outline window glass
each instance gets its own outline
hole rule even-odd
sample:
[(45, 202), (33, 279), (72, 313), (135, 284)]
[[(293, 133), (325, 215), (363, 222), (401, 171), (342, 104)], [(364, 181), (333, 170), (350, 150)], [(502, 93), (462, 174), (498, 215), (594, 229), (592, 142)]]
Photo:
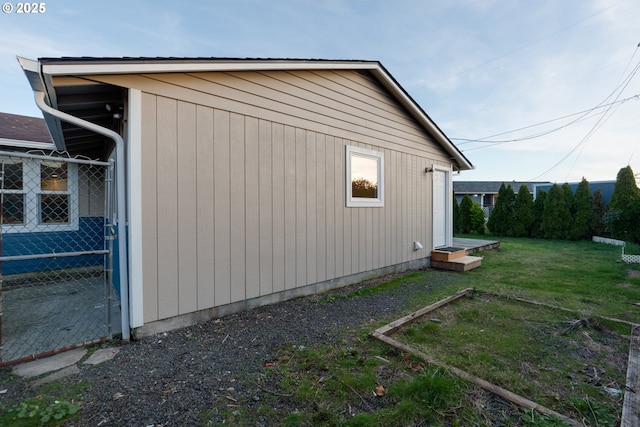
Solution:
[(353, 146), (346, 146), (346, 170), (347, 168), (346, 205), (349, 207), (384, 207), (384, 184), (383, 180), (384, 176), (384, 160), (383, 153), (371, 150)]
[(40, 187), (43, 192), (40, 196), (40, 223), (67, 223), (69, 220), (69, 196), (66, 194), (57, 194), (67, 192), (68, 188), (68, 163), (49, 161), (43, 161), (40, 165), (40, 172), (41, 180)]
[(353, 154), (351, 160), (351, 174), (352, 196), (354, 198), (378, 198), (378, 158), (367, 157), (355, 154)]
[(1, 220), (2, 224), (24, 224), (24, 194), (2, 194), (2, 209)]
[(22, 190), (23, 186), (23, 165), (22, 161), (13, 159), (1, 159), (4, 167), (4, 181), (1, 187), (5, 190)]
[(3, 172), (1, 185), (2, 193), (2, 212), (0, 212), (1, 220), (2, 224), (24, 224), (24, 194), (22, 194), (23, 186), (23, 162), (18, 159), (4, 157), (0, 157), (1, 167)]
[(75, 230), (78, 226), (78, 168), (75, 164), (54, 159), (44, 160), (6, 156), (0, 156), (0, 171), (4, 172), (0, 177), (0, 224), (7, 226), (1, 231), (9, 233), (17, 233), (27, 231), (58, 231)]
[(69, 223), (69, 195), (45, 194), (40, 194), (40, 204), (41, 208), (40, 213), (40, 223)]
[(50, 191), (67, 191), (68, 186), (67, 183), (68, 175), (67, 170), (68, 164), (60, 162), (41, 162), (41, 190)]

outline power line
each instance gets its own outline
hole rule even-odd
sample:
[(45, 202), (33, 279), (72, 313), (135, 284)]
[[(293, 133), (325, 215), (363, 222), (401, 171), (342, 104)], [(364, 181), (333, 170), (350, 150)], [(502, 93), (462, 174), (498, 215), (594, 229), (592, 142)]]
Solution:
[[(602, 108), (608, 108), (600, 117), (596, 123), (577, 145), (555, 165), (541, 175), (535, 178), (536, 179), (545, 174), (560, 164), (578, 148), (583, 144), (587, 142), (590, 137), (604, 122), (606, 116), (613, 106), (629, 101), (631, 99), (640, 99), (640, 93), (621, 100), (619, 98), (629, 84), (640, 68), (640, 61), (635, 65), (633, 69), (627, 76), (623, 78), (624, 73), (635, 56), (640, 44), (638, 44), (615, 87), (612, 92), (608, 95), (599, 103), (590, 109), (558, 118), (532, 125), (527, 126), (514, 130), (500, 133), (478, 139), (451, 138), (457, 140), (464, 141), (458, 145), (474, 142), (490, 144), (484, 146), (472, 148), (463, 151), (471, 151), (503, 144), (506, 143), (519, 142), (545, 136), (558, 131), (578, 122), (589, 118), (592, 113)], [(505, 140), (487, 140), (491, 138), (531, 128), (545, 124), (575, 116), (579, 117), (563, 125), (553, 129), (522, 137)], [(606, 102), (616, 94), (614, 101), (607, 103)]]
[(639, 138), (635, 145), (629, 158), (627, 165), (630, 165), (631, 161), (634, 156), (638, 146), (639, 143), (640, 145), (640, 140)]
[[(571, 166), (567, 174), (566, 180), (572, 171), (585, 148), (589, 139), (595, 132), (598, 129), (615, 113), (615, 109), (607, 118), (606, 115), (611, 111), (612, 105), (603, 114), (599, 120), (585, 137), (585, 141)], [(621, 74), (617, 84), (619, 88), (624, 80), (624, 76), (629, 66), (632, 62), (637, 52), (638, 48), (640, 48), (640, 43), (639, 43)], [(626, 88), (640, 68), (640, 62), (635, 68), (628, 78), (627, 81), (617, 95), (614, 102), (618, 100), (622, 93)], [(617, 104), (616, 109), (620, 107)]]
[[(506, 143), (517, 142), (538, 138), (563, 129), (577, 122), (588, 119), (590, 114), (599, 109), (608, 107), (612, 105), (621, 104), (633, 99), (640, 99), (640, 93), (629, 97), (606, 104), (601, 104), (592, 108), (563, 116), (534, 124), (511, 130), (476, 139), (466, 138), (449, 138), (453, 141), (463, 141), (456, 145), (462, 145), (476, 142), (480, 143), (491, 144), (484, 147), (473, 148), (465, 151), (470, 151), (476, 149), (489, 147)], [(568, 123), (553, 129), (538, 133), (522, 137), (504, 140), (489, 140), (492, 138), (525, 130), (573, 117), (578, 115), (582, 115), (581, 117)]]
[[(604, 122), (607, 115), (612, 108), (611, 104), (594, 125), (587, 133), (563, 158), (541, 174), (530, 180), (538, 179), (557, 167), (562, 163), (581, 146), (586, 145), (589, 139)], [(626, 88), (640, 68), (640, 61), (634, 68), (632, 72), (623, 80), (605, 100), (608, 99), (620, 89), (614, 101), (615, 102)], [(640, 43), (636, 48), (640, 47)]]

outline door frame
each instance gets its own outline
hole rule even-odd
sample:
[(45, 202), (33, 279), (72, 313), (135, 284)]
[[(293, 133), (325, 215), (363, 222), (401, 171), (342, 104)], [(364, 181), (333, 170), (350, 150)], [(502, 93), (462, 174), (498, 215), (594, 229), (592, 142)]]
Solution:
[[(452, 185), (452, 171), (450, 167), (438, 165), (433, 164), (432, 168), (433, 172), (443, 172), (445, 185), (444, 184), (445, 200), (444, 212), (445, 228), (445, 246), (452, 246), (453, 242), (453, 226)], [(435, 235), (436, 225), (435, 216), (433, 213), (433, 208), (435, 201), (436, 194), (435, 187), (435, 181), (432, 174), (432, 248), (435, 249)]]

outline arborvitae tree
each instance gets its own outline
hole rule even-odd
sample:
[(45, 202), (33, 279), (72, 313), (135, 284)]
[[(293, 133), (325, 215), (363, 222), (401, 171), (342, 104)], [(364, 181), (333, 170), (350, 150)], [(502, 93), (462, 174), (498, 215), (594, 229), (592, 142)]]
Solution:
[(611, 219), (610, 224), (612, 237), (635, 242), (640, 241), (640, 224), (638, 220), (638, 215), (640, 212), (640, 189), (637, 187), (634, 174), (630, 166), (628, 166), (619, 170), (611, 198), (608, 205), (607, 216)]
[(473, 201), (471, 199), (468, 194), (465, 194), (460, 204), (459, 211), (459, 222), (460, 232), (466, 234), (472, 232), (471, 215), (471, 210), (473, 205)]
[(576, 190), (574, 199), (575, 213), (573, 217), (571, 232), (571, 238), (575, 240), (585, 240), (591, 238), (591, 229), (593, 222), (593, 197), (591, 193), (589, 182), (583, 177)]
[(549, 191), (545, 201), (541, 230), (545, 238), (552, 239), (566, 239), (570, 237), (571, 214), (566, 204), (566, 200), (564, 192), (560, 186), (554, 184)]
[(496, 197), (495, 202), (493, 208), (489, 213), (489, 217), (487, 221), (487, 226), (490, 231), (491, 232), (496, 235), (503, 235), (499, 232), (502, 230), (501, 223), (503, 219), (504, 214), (503, 212), (501, 196), (503, 196), (505, 191), (506, 191), (506, 187), (504, 183), (502, 183), (499, 189), (498, 195)]
[(572, 219), (575, 213), (575, 200), (573, 191), (571, 187), (568, 183), (565, 182), (562, 186), (562, 189), (564, 194), (566, 205), (569, 210), (572, 217)]
[(470, 219), (472, 231), (473, 231), (479, 234), (485, 234), (485, 218), (484, 211), (479, 204), (474, 202), (472, 205), (470, 213)]
[(539, 189), (534, 202), (533, 213), (533, 222), (531, 230), (531, 236), (534, 237), (540, 238), (544, 237), (543, 233), (541, 230), (541, 226), (543, 218), (544, 208), (544, 204), (548, 193), (541, 189)]
[(603, 197), (602, 192), (599, 187), (593, 194), (592, 217), (591, 232), (592, 236), (603, 236), (605, 233), (604, 217), (606, 212), (606, 208)]
[(531, 234), (531, 230), (534, 218), (534, 204), (533, 197), (526, 185), (522, 185), (519, 190), (515, 199), (514, 210), (514, 214), (511, 233), (510, 234), (517, 237), (527, 237)]
[(513, 227), (512, 225), (513, 223), (515, 207), (515, 193), (511, 185), (508, 185), (505, 191), (505, 197), (506, 201), (504, 205), (507, 207), (505, 224), (506, 234), (510, 235)]
[(454, 233), (460, 233), (460, 229), (459, 206), (457, 200), (454, 193), (453, 200), (453, 221)]
[(487, 226), (492, 233), (499, 236), (504, 236), (509, 234), (511, 230), (511, 224), (513, 220), (513, 216), (515, 200), (515, 195), (511, 186), (506, 186), (503, 182), (499, 190), (495, 206), (490, 215)]

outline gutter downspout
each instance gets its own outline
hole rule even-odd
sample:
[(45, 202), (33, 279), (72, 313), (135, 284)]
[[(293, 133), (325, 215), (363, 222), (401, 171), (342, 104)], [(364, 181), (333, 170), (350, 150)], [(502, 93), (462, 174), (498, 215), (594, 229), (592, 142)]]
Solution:
[(45, 113), (67, 122), (81, 127), (112, 139), (116, 145), (116, 150), (117, 212), (119, 232), (118, 244), (119, 254), (119, 276), (121, 288), (121, 309), (122, 339), (126, 341), (130, 340), (129, 298), (128, 267), (127, 261), (126, 234), (126, 216), (125, 169), (125, 150), (123, 138), (117, 133), (111, 130), (55, 109), (47, 105), (45, 101), (45, 92), (34, 90), (36, 104)]

